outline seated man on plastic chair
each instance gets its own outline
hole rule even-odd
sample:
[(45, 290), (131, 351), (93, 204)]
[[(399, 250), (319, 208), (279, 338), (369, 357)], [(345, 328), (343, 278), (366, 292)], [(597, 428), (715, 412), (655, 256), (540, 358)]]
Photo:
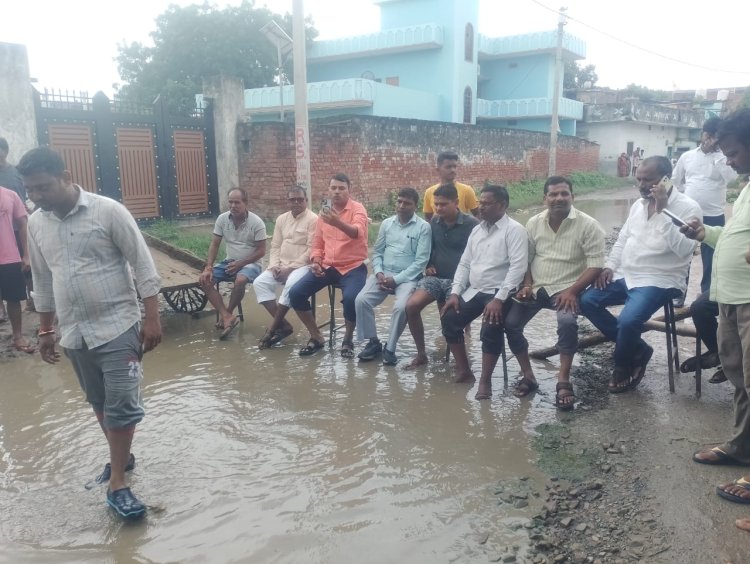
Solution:
[[(701, 208), (697, 203), (674, 188), (669, 178), (673, 169), (668, 158), (654, 155), (643, 160), (636, 172), (641, 198), (634, 203), (598, 279), (580, 298), (581, 311), (608, 339), (615, 342), (614, 367), (609, 386), (610, 393), (621, 393), (634, 389), (643, 378), (654, 350), (641, 338), (644, 323), (669, 299), (679, 296), (685, 291), (687, 273), (696, 243), (683, 237), (677, 225), (662, 211), (666, 209), (683, 220), (702, 216)], [(607, 306), (625, 304), (618, 318), (608, 311)]]
[(522, 281), (528, 265), (528, 238), (525, 228), (506, 214), (509, 203), (508, 192), (504, 186), (491, 185), (485, 187), (480, 194), (479, 205), (481, 223), (471, 232), (455, 273), (451, 293), (441, 311), (442, 331), (456, 362), (454, 383), (473, 383), (475, 378), (470, 366), (464, 340), (464, 327), (481, 315), (482, 367), (476, 400), (491, 399), (492, 392), (491, 377), (504, 346), (504, 314), (509, 304), (510, 296)]
[[(361, 340), (368, 339), (367, 344), (358, 356), (360, 361), (371, 361), (382, 352), (384, 365), (393, 365), (397, 363), (396, 351), (397, 343), (406, 325), (406, 303), (428, 263), (431, 246), (431, 233), (429, 224), (415, 214), (419, 199), (418, 193), (412, 188), (402, 188), (398, 193), (395, 215), (384, 220), (380, 228), (373, 252), (373, 275), (368, 278), (364, 287), (357, 296), (355, 302), (358, 335)], [(389, 294), (395, 294), (395, 302), (393, 306), (388, 339), (384, 348), (378, 338), (374, 310)]]
[[(236, 188), (229, 191), (228, 196), (229, 211), (220, 214), (215, 223), (212, 242), (209, 247), (206, 267), (199, 277), (199, 283), (211, 304), (219, 314), (217, 329), (221, 330), (220, 340), (226, 339), (239, 323), (239, 318), (233, 314), (244, 296), (246, 284), (252, 281), (263, 271), (259, 261), (265, 256), (267, 235), (264, 222), (258, 216), (247, 209), (248, 199), (247, 192), (241, 188)], [(235, 284), (226, 306), (214, 283), (232, 280)], [(215, 263), (222, 240), (226, 242), (226, 258), (219, 263)]]

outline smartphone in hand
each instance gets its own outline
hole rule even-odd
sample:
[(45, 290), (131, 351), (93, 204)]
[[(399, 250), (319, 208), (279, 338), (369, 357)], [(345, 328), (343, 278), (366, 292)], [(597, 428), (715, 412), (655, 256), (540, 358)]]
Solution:
[(321, 200), (321, 211), (324, 212), (329, 212), (331, 208), (331, 199), (326, 197)]
[(665, 208), (661, 212), (670, 218), (672, 222), (675, 226), (680, 227), (687, 225), (685, 221), (678, 216), (673, 213), (669, 210)]

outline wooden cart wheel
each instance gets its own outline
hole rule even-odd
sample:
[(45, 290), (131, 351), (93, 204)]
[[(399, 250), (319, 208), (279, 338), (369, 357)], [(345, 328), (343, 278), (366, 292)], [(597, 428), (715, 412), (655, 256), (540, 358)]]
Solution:
[(166, 301), (175, 311), (185, 313), (195, 313), (204, 309), (208, 301), (207, 295), (200, 287), (193, 287), (170, 291), (164, 291), (163, 294)]

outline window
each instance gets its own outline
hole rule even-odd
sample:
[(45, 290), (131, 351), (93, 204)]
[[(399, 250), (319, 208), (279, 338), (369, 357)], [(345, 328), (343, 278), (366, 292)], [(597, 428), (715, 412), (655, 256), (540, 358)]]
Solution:
[(465, 60), (468, 62), (473, 62), (474, 40), (474, 31), (472, 23), (467, 23), (465, 27)]
[(464, 91), (464, 110), (463, 123), (472, 123), (472, 101), (473, 96), (471, 87), (467, 86)]
[(393, 77), (386, 77), (385, 81), (387, 85), (394, 86), (399, 86), (399, 78), (400, 77), (397, 76)]

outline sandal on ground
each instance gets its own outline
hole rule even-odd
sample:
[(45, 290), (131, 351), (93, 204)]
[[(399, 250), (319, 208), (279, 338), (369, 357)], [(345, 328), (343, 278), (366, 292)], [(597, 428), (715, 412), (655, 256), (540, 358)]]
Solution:
[[(93, 480), (84, 485), (85, 489), (92, 489), (96, 485), (104, 483), (109, 481), (111, 476), (111, 465), (108, 461), (105, 465), (102, 473)], [(125, 472), (129, 472), (134, 469), (136, 464), (134, 455), (131, 453), (125, 468)]]
[(631, 390), (635, 389), (640, 383), (645, 375), (646, 368), (653, 355), (654, 349), (646, 344), (645, 352), (637, 358), (635, 366), (639, 366), (637, 375), (631, 378), (629, 388)]
[[(745, 504), (750, 504), (750, 497), (744, 497), (725, 491), (720, 485), (716, 489), (716, 493), (723, 498), (736, 503)], [(741, 477), (733, 481), (733, 484), (740, 487), (746, 491), (750, 492), (750, 482)]]
[(142, 518), (146, 512), (146, 508), (132, 493), (130, 489), (126, 487), (113, 491), (107, 491), (107, 503), (123, 518), (127, 520), (134, 520)]
[(325, 343), (317, 341), (311, 338), (303, 348), (299, 352), (299, 356), (309, 356), (314, 354), (318, 351), (324, 347)]
[(538, 389), (539, 387), (538, 383), (525, 377), (522, 377), (515, 383), (514, 388), (514, 395), (519, 398), (522, 398), (527, 396)]
[(722, 368), (720, 368), (709, 378), (708, 382), (712, 384), (717, 384), (722, 383), (727, 381), (727, 378)]
[[(694, 462), (706, 465), (728, 465), (745, 466), (747, 465), (731, 456), (718, 447), (714, 447), (709, 450), (711, 451), (700, 450), (695, 452), (692, 457)], [(708, 452), (712, 453), (716, 458), (712, 460), (699, 458), (697, 455), (703, 453), (708, 453)]]
[(354, 345), (352, 341), (344, 340), (341, 345), (340, 353), (340, 357), (348, 359), (354, 358)]
[(631, 388), (632, 379), (627, 369), (622, 367), (615, 367), (608, 385), (608, 389), (609, 393), (614, 394), (623, 393), (629, 391)]
[(263, 338), (260, 341), (258, 346), (261, 350), (267, 348), (274, 346), (279, 343), (284, 339), (289, 336), (293, 334), (293, 328), (286, 328), (273, 331), (267, 331)]
[(228, 327), (227, 325), (220, 335), (218, 340), (226, 340), (229, 336), (237, 327), (240, 323), (239, 317), (235, 317)]
[[(555, 404), (556, 408), (562, 411), (570, 411), (574, 409), (575, 396), (573, 392), (573, 385), (569, 382), (557, 382), (556, 389)], [(564, 390), (570, 391), (570, 393), (561, 395), (560, 392)], [(571, 401), (566, 401), (569, 397)]]
[[(717, 353), (708, 351), (700, 355), (700, 365), (702, 369), (709, 369), (720, 365), (720, 361)], [(685, 373), (696, 372), (698, 365), (698, 357), (694, 356), (684, 361), (680, 366), (680, 372)]]

